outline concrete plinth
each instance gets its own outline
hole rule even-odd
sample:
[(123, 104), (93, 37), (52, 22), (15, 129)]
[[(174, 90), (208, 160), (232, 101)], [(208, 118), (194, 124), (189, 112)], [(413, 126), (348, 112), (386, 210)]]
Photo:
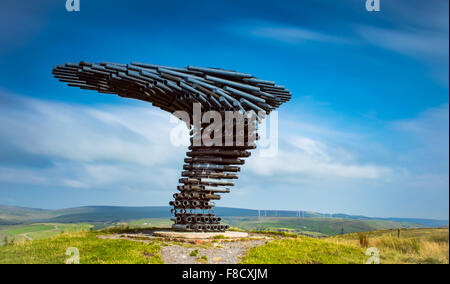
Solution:
[(250, 235), (245, 232), (228, 231), (224, 232), (188, 232), (166, 231), (157, 231), (153, 232), (154, 236), (172, 239), (198, 240), (209, 240), (223, 237), (229, 239), (239, 239), (246, 238)]

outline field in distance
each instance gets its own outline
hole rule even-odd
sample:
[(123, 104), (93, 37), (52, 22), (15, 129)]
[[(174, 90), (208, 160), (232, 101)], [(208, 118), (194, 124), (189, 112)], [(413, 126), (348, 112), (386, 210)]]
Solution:
[(86, 231), (90, 230), (94, 226), (89, 224), (71, 224), (49, 223), (38, 223), (36, 224), (24, 225), (20, 225), (0, 226), (0, 246), (2, 246), (9, 242), (31, 241), (32, 240), (44, 239), (67, 232), (76, 232), (85, 230)]
[(408, 222), (397, 222), (382, 220), (359, 220), (340, 218), (313, 218), (285, 217), (224, 217), (223, 221), (233, 227), (249, 231), (257, 230), (258, 231), (271, 230), (291, 232), (313, 237), (322, 237), (349, 233), (370, 231), (382, 229), (401, 228), (412, 228), (423, 227), (422, 225)]

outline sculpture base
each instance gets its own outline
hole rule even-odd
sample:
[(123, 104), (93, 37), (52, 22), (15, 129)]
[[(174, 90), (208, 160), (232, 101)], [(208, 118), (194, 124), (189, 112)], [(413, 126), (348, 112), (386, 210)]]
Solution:
[(166, 231), (156, 231), (152, 233), (154, 236), (166, 238), (171, 239), (197, 240), (202, 240), (225, 239), (239, 239), (246, 238), (250, 235), (245, 232), (228, 231), (224, 232), (188, 232)]

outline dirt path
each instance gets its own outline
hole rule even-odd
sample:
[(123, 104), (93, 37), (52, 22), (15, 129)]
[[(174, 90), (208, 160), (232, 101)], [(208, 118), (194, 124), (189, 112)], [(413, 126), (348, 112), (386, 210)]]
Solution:
[(203, 246), (196, 246), (174, 245), (162, 247), (161, 253), (164, 263), (169, 264), (196, 264), (200, 263), (217, 264), (237, 264), (250, 248), (264, 244), (267, 240), (248, 240), (244, 241), (213, 243)]
[(26, 234), (21, 235), (28, 240), (32, 241), (34, 239), (32, 237), (28, 236), (28, 233), (24, 233)]

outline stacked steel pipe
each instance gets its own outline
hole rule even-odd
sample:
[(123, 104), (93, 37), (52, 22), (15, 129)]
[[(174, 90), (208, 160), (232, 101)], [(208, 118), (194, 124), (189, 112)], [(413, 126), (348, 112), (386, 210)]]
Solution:
[[(186, 111), (191, 119), (188, 125), (191, 129), (191, 142), (178, 188), (179, 192), (174, 194), (174, 201), (170, 202), (174, 216), (174, 229), (191, 231), (225, 231), (229, 226), (221, 223), (221, 218), (215, 216), (213, 208), (215, 205), (213, 200), (220, 200), (220, 193), (229, 193), (229, 186), (234, 186), (232, 180), (238, 178), (237, 174), (244, 163), (243, 159), (250, 156), (250, 150), (255, 148), (254, 140), (258, 138), (250, 123), (246, 122), (244, 129), (238, 128), (236, 120), (227, 120), (226, 112), (237, 111), (259, 121), (262, 117), (292, 98), (289, 91), (271, 81), (258, 79), (249, 74), (220, 69), (189, 66), (185, 68), (180, 68), (136, 62), (129, 64), (122, 64), (106, 62), (94, 63), (81, 61), (58, 66), (53, 69), (53, 75), (70, 86), (142, 100), (171, 113)], [(201, 141), (203, 130), (210, 126), (210, 123), (201, 123), (195, 126), (194, 119), (195, 104), (198, 104), (202, 111), (214, 110), (220, 113), (225, 131), (230, 132), (232, 139), (226, 143), (226, 133), (221, 138), (222, 144), (206, 146)], [(211, 139), (216, 134), (211, 134)]]

